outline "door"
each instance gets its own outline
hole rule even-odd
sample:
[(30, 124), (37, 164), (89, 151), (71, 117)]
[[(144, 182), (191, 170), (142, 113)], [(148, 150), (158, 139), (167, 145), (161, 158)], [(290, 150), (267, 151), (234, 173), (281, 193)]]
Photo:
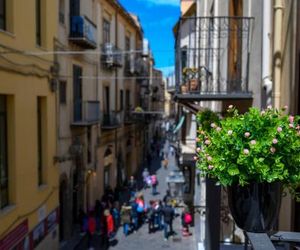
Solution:
[(75, 122), (83, 120), (82, 119), (82, 78), (81, 80), (82, 72), (82, 68), (76, 65), (73, 65), (73, 100), (74, 106), (73, 104), (74, 120)]
[(73, 16), (79, 16), (80, 14), (80, 0), (70, 0), (70, 14), (71, 18)]
[[(243, 20), (236, 18), (230, 18), (229, 23), (229, 31), (228, 66), (228, 89), (230, 92), (241, 91), (242, 63), (242, 36), (241, 31), (242, 33)], [(243, 0), (230, 0), (229, 5), (229, 17), (239, 17), (243, 16)]]
[(67, 188), (66, 181), (62, 181), (60, 185), (59, 194), (60, 213), (59, 220), (59, 228), (60, 226), (59, 235), (59, 240), (62, 241), (65, 239), (65, 204), (67, 203), (66, 196), (67, 198), (66, 192)]

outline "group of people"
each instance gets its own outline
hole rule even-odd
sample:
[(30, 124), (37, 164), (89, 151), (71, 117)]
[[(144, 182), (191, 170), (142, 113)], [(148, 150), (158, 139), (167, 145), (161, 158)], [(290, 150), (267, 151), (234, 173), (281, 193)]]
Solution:
[(156, 195), (157, 193), (157, 187), (158, 183), (157, 176), (155, 174), (151, 175), (150, 174), (147, 168), (145, 168), (142, 174), (144, 186), (144, 189), (146, 189), (150, 187), (152, 187), (152, 195)]

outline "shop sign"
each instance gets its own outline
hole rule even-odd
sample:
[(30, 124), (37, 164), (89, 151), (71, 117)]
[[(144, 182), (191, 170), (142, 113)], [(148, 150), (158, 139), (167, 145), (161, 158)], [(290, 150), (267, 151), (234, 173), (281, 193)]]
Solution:
[(23, 239), (28, 232), (28, 220), (26, 219), (14, 229), (5, 236), (4, 237), (4, 238), (0, 240), (0, 249), (3, 250), (8, 250), (13, 248), (19, 241), (23, 240)]

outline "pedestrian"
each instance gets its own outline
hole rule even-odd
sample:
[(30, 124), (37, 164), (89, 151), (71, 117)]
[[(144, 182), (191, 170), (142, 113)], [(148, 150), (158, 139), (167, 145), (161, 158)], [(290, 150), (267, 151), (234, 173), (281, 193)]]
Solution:
[(138, 228), (138, 215), (137, 208), (138, 206), (135, 200), (133, 198), (130, 202), (131, 208), (131, 214), (132, 228), (134, 232), (136, 232)]
[(82, 234), (86, 233), (87, 229), (87, 221), (88, 217), (85, 213), (82, 208), (80, 208), (78, 214), (77, 221), (79, 222), (80, 226), (80, 230)]
[(117, 229), (119, 227), (120, 223), (120, 217), (119, 206), (118, 201), (115, 201), (113, 204), (113, 206), (111, 210), (111, 213), (113, 217), (114, 225), (115, 229)]
[(151, 176), (152, 191), (152, 195), (156, 195), (157, 193), (157, 189), (158, 181), (156, 175), (155, 174)]
[(153, 232), (154, 232), (155, 228), (154, 223), (155, 210), (154, 212), (154, 201), (152, 200), (150, 200), (149, 205), (149, 207), (147, 211), (148, 219), (148, 232), (149, 234)]
[(131, 218), (132, 207), (127, 204), (127, 202), (126, 202), (122, 205), (120, 214), (121, 218), (121, 223), (123, 226), (123, 232), (125, 236), (128, 236), (130, 230)]
[(143, 171), (142, 175), (144, 183), (144, 189), (146, 189), (148, 185), (147, 183), (147, 179), (149, 176), (149, 172), (147, 168), (146, 167)]
[(162, 164), (165, 170), (167, 170), (168, 166), (168, 160), (169, 159), (165, 158), (164, 159), (162, 162)]
[(104, 212), (106, 222), (107, 230), (107, 236), (109, 240), (113, 238), (114, 236), (114, 224), (113, 217), (110, 212), (109, 209), (106, 209)]
[(163, 229), (162, 218), (162, 202), (161, 200), (157, 200), (156, 202), (155, 200), (154, 209), (154, 222), (155, 226), (157, 226), (159, 230), (162, 230)]
[(103, 213), (103, 210), (101, 202), (98, 200), (96, 200), (94, 209), (95, 213), (96, 227), (97, 234), (98, 233), (100, 233), (101, 229), (101, 217)]
[(140, 192), (137, 196), (136, 200), (137, 208), (138, 225), (139, 228), (142, 224), (144, 220), (145, 214), (145, 204), (143, 196), (142, 192), (141, 194)]
[(189, 236), (192, 234), (189, 231), (189, 226), (191, 225), (192, 221), (192, 216), (187, 207), (184, 207), (181, 215), (182, 229), (182, 235), (185, 236)]
[(130, 179), (128, 184), (131, 197), (134, 197), (137, 191), (137, 184), (135, 179), (134, 176), (130, 176)]
[(167, 241), (169, 236), (173, 235), (173, 221), (175, 214), (175, 212), (172, 206), (171, 205), (170, 201), (168, 200), (166, 205), (162, 208), (162, 213), (164, 221), (164, 240)]
[(88, 240), (88, 249), (93, 249), (92, 246), (93, 236), (96, 230), (96, 221), (94, 216), (94, 212), (92, 211), (89, 212), (88, 223), (88, 228), (87, 232)]
[(169, 189), (167, 189), (166, 192), (165, 196), (163, 198), (163, 202), (165, 206), (167, 202), (169, 200), (171, 200), (171, 194)]

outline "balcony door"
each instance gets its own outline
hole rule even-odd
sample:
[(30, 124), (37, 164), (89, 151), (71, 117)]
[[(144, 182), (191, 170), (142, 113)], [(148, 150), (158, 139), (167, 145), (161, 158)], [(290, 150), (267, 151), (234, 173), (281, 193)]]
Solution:
[(76, 65), (73, 65), (73, 107), (74, 121), (81, 121), (82, 119), (82, 81), (81, 77), (82, 75), (82, 68)]
[(239, 17), (243, 16), (243, 0), (230, 0), (229, 5), (229, 16), (232, 17), (229, 22), (229, 41), (228, 64), (228, 90), (231, 92), (241, 91), (242, 65), (242, 34), (239, 32), (242, 32), (243, 20), (234, 17)]
[(79, 16), (80, 14), (80, 0), (70, 0), (70, 14), (71, 18), (73, 16)]

